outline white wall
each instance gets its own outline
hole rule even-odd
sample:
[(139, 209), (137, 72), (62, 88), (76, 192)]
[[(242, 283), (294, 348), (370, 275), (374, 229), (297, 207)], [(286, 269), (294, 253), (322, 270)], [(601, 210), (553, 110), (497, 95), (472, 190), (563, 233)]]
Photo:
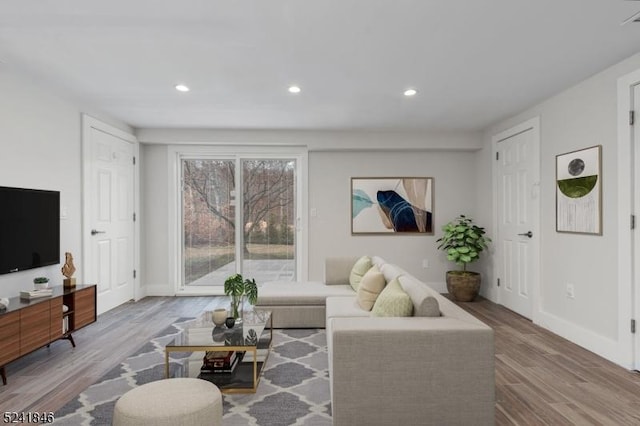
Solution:
[[(444, 278), (446, 270), (456, 268), (437, 248), (436, 239), (442, 235), (441, 226), (460, 214), (466, 214), (473, 217), (476, 213), (475, 186), (475, 154), (470, 152), (415, 151), (384, 152), (311, 152), (309, 156), (309, 208), (317, 209), (317, 217), (310, 217), (309, 240), (309, 277), (313, 280), (323, 280), (323, 260), (330, 256), (377, 255), (400, 266), (420, 279), (431, 284), (440, 291), (445, 291)], [(380, 177), (421, 176), (434, 177), (434, 236), (398, 235), (351, 235), (350, 177)], [(424, 269), (421, 262), (428, 259), (429, 267)]]
[[(409, 136), (407, 141), (397, 133), (384, 141), (385, 151), (378, 149), (382, 144), (374, 144), (375, 148), (366, 149), (365, 138), (360, 132), (294, 132), (297, 138), (282, 130), (280, 140), (270, 132), (265, 132), (265, 140), (281, 141), (280, 145), (306, 145), (323, 146), (323, 150), (310, 150), (309, 155), (309, 182), (308, 186), (309, 208), (317, 209), (317, 217), (309, 219), (309, 279), (321, 280), (323, 276), (323, 261), (326, 256), (345, 255), (376, 254), (395, 262), (407, 270), (444, 290), (444, 272), (451, 266), (442, 253), (437, 252), (435, 241), (438, 237), (442, 224), (461, 213), (475, 214), (475, 154), (468, 149), (463, 152), (455, 142), (456, 150), (433, 149), (432, 146), (445, 147), (448, 141), (465, 141), (464, 146), (471, 147), (477, 146), (480, 135), (465, 134)], [(434, 176), (436, 236), (352, 236), (350, 230), (350, 179), (352, 177), (389, 176)], [(175, 283), (171, 280), (167, 266), (169, 250), (166, 232), (168, 228), (167, 199), (168, 194), (167, 145), (143, 143), (142, 148), (141, 179), (143, 198), (142, 276), (146, 294), (174, 294)], [(193, 131), (163, 133), (159, 131), (138, 131), (137, 136), (148, 142), (151, 134), (156, 136), (155, 142), (181, 142), (193, 140)], [(421, 150), (394, 150), (394, 146), (406, 146), (414, 144), (421, 146)], [(223, 132), (237, 143), (246, 137)], [(218, 132), (209, 132), (210, 141), (218, 142)], [(259, 135), (253, 135), (250, 144), (261, 144)], [(422, 259), (429, 259), (429, 269), (422, 269)], [(373, 139), (381, 140), (390, 134), (382, 133)], [(327, 146), (341, 146), (340, 150), (328, 150)]]
[(167, 166), (168, 162), (166, 145), (151, 145), (141, 144), (141, 160), (140, 165), (141, 177), (141, 279), (142, 293), (148, 295), (175, 295), (175, 283), (170, 282), (168, 258), (169, 254), (168, 239), (169, 224), (168, 219), (168, 193), (169, 171)]
[(384, 131), (339, 131), (323, 130), (319, 131), (305, 130), (224, 130), (202, 129), (137, 129), (136, 136), (141, 143), (154, 144), (218, 144), (231, 145), (238, 144), (280, 146), (301, 145), (307, 147), (309, 151), (340, 150), (422, 150), (426, 149), (439, 150), (477, 150), (482, 148), (482, 139), (479, 132), (446, 132)]
[[(618, 243), (618, 228), (629, 224), (618, 222), (618, 185), (628, 185), (628, 182), (619, 182), (617, 172), (618, 151), (617, 144), (617, 79), (640, 67), (640, 55), (636, 55), (602, 72), (542, 103), (526, 111), (487, 129), (484, 136), (484, 148), (477, 153), (478, 169), (485, 171), (492, 167), (491, 137), (496, 134), (528, 119), (539, 116), (541, 125), (541, 180), (540, 184), (541, 224), (540, 324), (565, 337), (624, 366), (628, 354), (627, 339), (619, 335), (631, 318), (620, 318), (619, 293), (620, 279), (618, 265)], [(555, 159), (556, 155), (588, 147), (602, 144), (603, 202), (603, 236), (595, 236), (559, 233), (555, 232)], [(492, 199), (491, 175), (484, 172), (478, 175), (478, 199)], [(566, 283), (575, 284), (575, 299), (566, 298)], [(494, 284), (484, 293), (495, 301), (496, 293)], [(495, 213), (489, 209), (480, 213), (483, 221)]]
[[(72, 102), (41, 88), (36, 84), (14, 74), (0, 66), (0, 185), (61, 191), (61, 205), (67, 210), (67, 219), (61, 219), (60, 238), (61, 261), (64, 261), (64, 251), (73, 252), (78, 270), (76, 276), (82, 282), (81, 230), (81, 109)], [(61, 264), (30, 270), (0, 276), (0, 297), (16, 297), (20, 291), (33, 288), (32, 279), (37, 276), (48, 276), (54, 284), (62, 284)], [(127, 127), (120, 123), (121, 128)]]

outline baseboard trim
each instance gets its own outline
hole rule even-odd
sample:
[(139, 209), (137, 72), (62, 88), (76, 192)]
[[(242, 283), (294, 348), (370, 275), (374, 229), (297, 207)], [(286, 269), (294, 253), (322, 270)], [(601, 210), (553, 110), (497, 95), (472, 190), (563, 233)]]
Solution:
[(621, 353), (620, 342), (598, 334), (563, 319), (557, 316), (544, 311), (539, 311), (535, 323), (540, 326), (592, 352), (626, 369), (630, 370), (633, 368)]
[(166, 285), (147, 285), (143, 287), (144, 296), (176, 296), (175, 291)]

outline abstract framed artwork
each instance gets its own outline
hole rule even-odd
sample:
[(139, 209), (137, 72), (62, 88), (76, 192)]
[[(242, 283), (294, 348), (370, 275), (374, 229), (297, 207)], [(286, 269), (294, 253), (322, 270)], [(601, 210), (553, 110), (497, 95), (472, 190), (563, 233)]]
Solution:
[(434, 179), (430, 177), (401, 177), (375, 178), (351, 178), (351, 231), (353, 235), (372, 234), (412, 234), (433, 235), (434, 193)]
[(563, 154), (556, 155), (556, 232), (602, 235), (602, 196), (601, 145), (591, 147)]

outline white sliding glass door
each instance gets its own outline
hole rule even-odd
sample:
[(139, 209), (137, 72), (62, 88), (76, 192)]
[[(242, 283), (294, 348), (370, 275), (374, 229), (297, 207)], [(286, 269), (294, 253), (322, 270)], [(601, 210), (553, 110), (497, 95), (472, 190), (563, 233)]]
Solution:
[(179, 155), (179, 210), (178, 215), (180, 234), (180, 289), (192, 293), (219, 293), (227, 277), (235, 273), (240, 273), (247, 278), (255, 278), (258, 283), (277, 280), (295, 280), (299, 275), (299, 221), (300, 215), (299, 196), (299, 160), (295, 157), (272, 157), (268, 158), (238, 155), (226, 158), (201, 155)]

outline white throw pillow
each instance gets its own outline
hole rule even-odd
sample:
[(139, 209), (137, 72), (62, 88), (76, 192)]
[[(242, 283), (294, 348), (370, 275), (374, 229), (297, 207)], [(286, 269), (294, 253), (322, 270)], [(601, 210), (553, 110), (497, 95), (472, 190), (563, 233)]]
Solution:
[(384, 288), (386, 283), (384, 276), (379, 270), (377, 266), (374, 266), (368, 270), (362, 278), (359, 284), (357, 292), (357, 300), (360, 307), (365, 310), (370, 312), (374, 305), (374, 304), (380, 293)]

